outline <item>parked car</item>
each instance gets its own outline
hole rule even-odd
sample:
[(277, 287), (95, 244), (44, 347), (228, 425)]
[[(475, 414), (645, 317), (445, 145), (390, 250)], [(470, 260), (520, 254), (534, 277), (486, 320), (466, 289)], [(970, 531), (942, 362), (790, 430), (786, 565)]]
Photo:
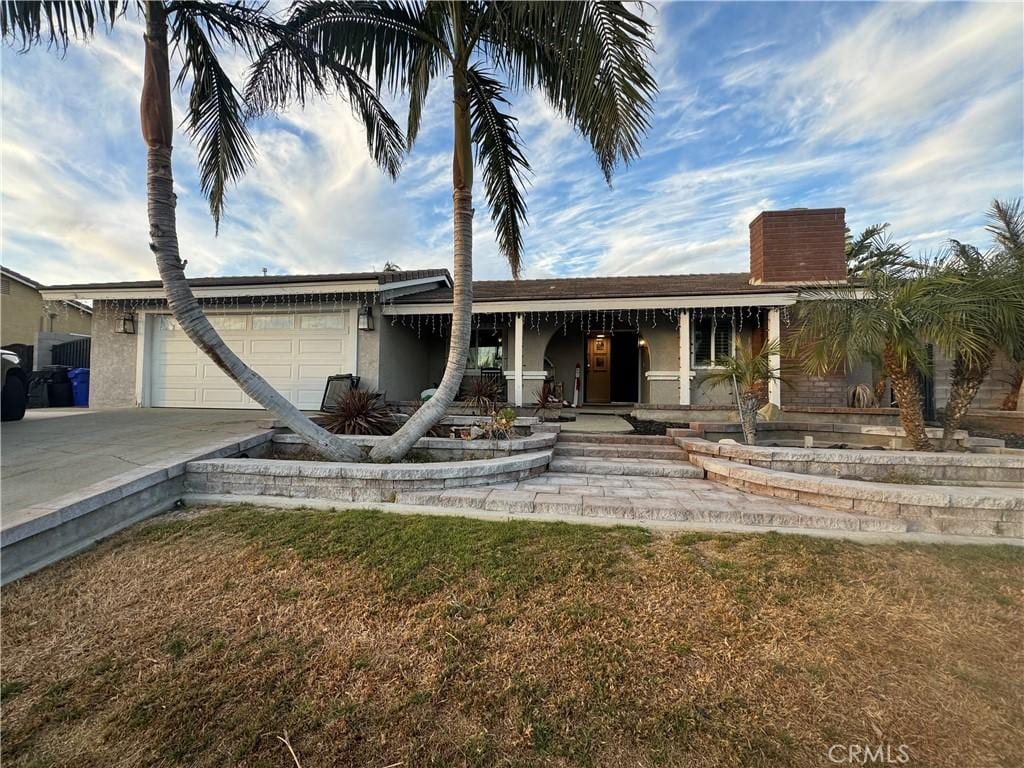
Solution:
[(9, 350), (3, 349), (0, 353), (2, 360), (2, 391), (0, 391), (0, 420), (5, 421), (14, 421), (21, 420), (25, 413), (27, 401), (28, 383), (27, 375), (21, 366), (21, 360), (17, 354)]

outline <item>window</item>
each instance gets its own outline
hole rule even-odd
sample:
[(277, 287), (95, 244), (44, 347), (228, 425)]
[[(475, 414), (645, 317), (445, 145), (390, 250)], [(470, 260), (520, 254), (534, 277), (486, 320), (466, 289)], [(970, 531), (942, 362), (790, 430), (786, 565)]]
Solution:
[(308, 314), (300, 316), (300, 328), (305, 329), (345, 329), (344, 319), (347, 317), (340, 314)]
[(246, 326), (246, 317), (238, 315), (222, 315), (220, 316), (211, 316), (208, 318), (212, 326), (218, 330), (245, 330)]
[(170, 316), (160, 316), (160, 329), (166, 331), (175, 331), (179, 329), (177, 322)]
[(471, 346), (467, 363), (467, 367), (471, 369), (502, 368), (503, 362), (503, 349), (502, 345), (503, 339), (501, 331), (481, 329), (476, 329), (473, 333)]
[(293, 316), (281, 314), (279, 315), (254, 315), (252, 319), (252, 330), (289, 330), (293, 328)]
[(734, 354), (734, 330), (731, 318), (705, 318), (691, 323), (692, 331), (691, 349), (694, 367), (713, 367), (716, 359)]

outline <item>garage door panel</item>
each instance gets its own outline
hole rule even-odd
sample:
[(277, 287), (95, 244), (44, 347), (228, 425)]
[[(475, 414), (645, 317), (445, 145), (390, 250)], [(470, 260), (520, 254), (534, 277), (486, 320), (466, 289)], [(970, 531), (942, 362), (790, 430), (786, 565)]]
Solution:
[(160, 389), (159, 394), (161, 400), (172, 402), (195, 403), (197, 399), (198, 394), (196, 390), (189, 388), (182, 388), (169, 387)]
[(257, 339), (251, 341), (251, 353), (254, 355), (278, 355), (282, 354), (291, 355), (294, 350), (294, 340), (288, 339), (273, 340), (267, 339)]
[(298, 379), (301, 381), (312, 379), (325, 380), (328, 376), (340, 374), (340, 365), (327, 365), (305, 364), (300, 363), (297, 367)]
[(339, 338), (306, 338), (299, 340), (299, 348), (298, 350), (300, 355), (323, 355), (332, 354), (337, 355), (340, 361), (343, 351), (343, 341)]
[[(351, 364), (348, 360), (348, 322), (346, 314), (333, 315), (327, 320), (314, 320), (312, 315), (302, 314), (287, 319), (262, 315), (259, 323), (250, 315), (241, 315), (230, 321), (221, 318), (214, 324), (222, 326), (222, 339), (240, 358), (290, 401), (306, 411), (319, 409), (327, 376), (350, 371)], [(251, 399), (173, 324), (159, 321), (153, 324), (152, 350), (150, 355), (151, 401), (153, 405), (166, 407), (255, 408), (261, 407)]]
[(219, 406), (230, 405), (241, 405), (245, 398), (244, 393), (236, 387), (232, 390), (228, 389), (204, 389), (202, 393), (202, 402)]

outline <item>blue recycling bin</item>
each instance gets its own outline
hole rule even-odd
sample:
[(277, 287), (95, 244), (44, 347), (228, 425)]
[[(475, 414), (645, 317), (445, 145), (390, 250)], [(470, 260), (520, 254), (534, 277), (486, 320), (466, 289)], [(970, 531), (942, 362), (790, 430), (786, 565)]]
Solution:
[(88, 407), (89, 401), (89, 378), (90, 370), (87, 368), (76, 368), (68, 371), (68, 377), (71, 382), (73, 402), (75, 407)]

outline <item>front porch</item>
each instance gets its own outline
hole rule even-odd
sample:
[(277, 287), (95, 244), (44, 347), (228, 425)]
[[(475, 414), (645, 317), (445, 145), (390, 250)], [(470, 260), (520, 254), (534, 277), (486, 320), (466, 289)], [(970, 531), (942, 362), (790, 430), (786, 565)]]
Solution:
[[(474, 311), (472, 336), (465, 381), (484, 376), (497, 378), (505, 383), (505, 400), (517, 406), (530, 406), (539, 401), (545, 381), (553, 394), (573, 406), (615, 409), (641, 405), (734, 407), (735, 397), (732, 386), (706, 386), (705, 380), (719, 358), (733, 354), (740, 345), (754, 344), (758, 348), (769, 339), (779, 339), (787, 300), (767, 304), (762, 297), (738, 297), (729, 303), (711, 298), (684, 306), (644, 306), (642, 301), (602, 302), (622, 306), (489, 312), (483, 307)], [(440, 382), (446, 360), (451, 319), (448, 307), (406, 307), (384, 306), (382, 324), (391, 359), (381, 359), (381, 387), (392, 400), (417, 399), (419, 392)], [(768, 400), (780, 407), (782, 400), (779, 385), (773, 383)]]

